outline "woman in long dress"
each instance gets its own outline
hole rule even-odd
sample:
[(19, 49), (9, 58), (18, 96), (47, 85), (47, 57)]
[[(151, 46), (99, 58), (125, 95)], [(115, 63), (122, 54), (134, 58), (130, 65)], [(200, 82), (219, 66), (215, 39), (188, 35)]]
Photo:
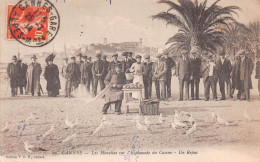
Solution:
[(141, 63), (142, 56), (138, 55), (136, 57), (137, 62), (133, 63), (130, 69), (129, 70), (129, 71), (134, 73), (134, 75), (133, 84), (138, 83), (140, 83), (143, 87), (142, 91), (142, 95), (141, 97), (139, 93), (135, 93), (135, 91), (132, 95), (132, 98), (139, 99), (142, 97), (143, 99), (144, 97), (144, 87), (143, 76), (145, 71), (145, 67), (143, 63)]

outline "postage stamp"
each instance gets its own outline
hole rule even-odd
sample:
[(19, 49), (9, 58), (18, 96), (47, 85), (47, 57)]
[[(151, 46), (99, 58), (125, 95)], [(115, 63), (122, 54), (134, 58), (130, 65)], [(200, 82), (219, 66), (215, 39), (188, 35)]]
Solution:
[(33, 47), (40, 47), (45, 45), (52, 41), (58, 33), (60, 25), (60, 17), (58, 12), (54, 5), (49, 1), (45, 0), (41, 1), (29, 0), (21, 0), (14, 6), (13, 6), (8, 19), (8, 26), (12, 37), (22, 44), (26, 46)]

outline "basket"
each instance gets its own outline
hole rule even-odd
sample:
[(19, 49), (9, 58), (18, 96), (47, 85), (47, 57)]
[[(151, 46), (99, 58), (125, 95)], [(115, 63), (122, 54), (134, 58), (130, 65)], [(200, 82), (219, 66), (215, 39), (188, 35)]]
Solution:
[(134, 73), (125, 73), (126, 80), (133, 80), (134, 78)]
[(157, 100), (142, 100), (140, 104), (141, 111), (142, 115), (159, 115), (159, 103), (161, 103)]

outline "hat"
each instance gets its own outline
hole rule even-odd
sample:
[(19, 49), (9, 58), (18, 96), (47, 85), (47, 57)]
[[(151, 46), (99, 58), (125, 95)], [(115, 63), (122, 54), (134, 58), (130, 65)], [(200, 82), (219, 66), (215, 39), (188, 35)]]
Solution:
[(94, 56), (97, 57), (101, 57), (101, 53), (98, 53)]
[(160, 58), (162, 55), (159, 53), (155, 55), (156, 58)]
[(17, 60), (17, 57), (14, 55), (12, 58), (12, 60)]
[(145, 56), (144, 54), (144, 59), (149, 59), (150, 57), (149, 53), (148, 55), (147, 53)]
[(54, 53), (50, 54), (45, 60), (47, 64), (48, 61), (53, 61), (53, 60), (55, 57)]
[(86, 59), (91, 60), (93, 58), (90, 56)]
[(128, 56), (128, 53), (130, 52), (124, 52), (123, 51), (122, 56)]
[(82, 56), (83, 59), (87, 59), (87, 56)]
[(62, 59), (64, 60), (68, 60), (68, 58), (66, 57), (64, 58)]
[(71, 56), (71, 59), (74, 60), (77, 58), (75, 56)]
[(132, 56), (133, 54), (133, 52), (128, 52), (128, 56)]
[(113, 54), (112, 57), (118, 57), (118, 54)]
[(36, 55), (33, 55), (31, 58), (37, 59)]
[(245, 55), (246, 54), (245, 50), (241, 49), (243, 50), (239, 50), (237, 53), (237, 55)]
[(136, 55), (136, 60), (138, 58), (142, 58), (142, 56), (140, 55)]
[(104, 59), (108, 57), (106, 55), (102, 55), (103, 60)]

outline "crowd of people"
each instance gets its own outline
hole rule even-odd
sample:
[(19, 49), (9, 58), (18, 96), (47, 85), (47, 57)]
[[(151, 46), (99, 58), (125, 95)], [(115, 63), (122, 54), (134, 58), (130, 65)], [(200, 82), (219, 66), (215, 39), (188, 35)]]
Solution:
[[(201, 55), (198, 51), (181, 50), (181, 56), (175, 60), (166, 53), (159, 53), (155, 55), (156, 60), (153, 63), (149, 54), (143, 56), (137, 55), (133, 58), (133, 52), (122, 52), (124, 59), (120, 61), (118, 59), (118, 54), (113, 54), (111, 63), (107, 60), (107, 56), (99, 52), (95, 56), (96, 60), (92, 62), (92, 58), (81, 54), (68, 58), (64, 58), (64, 63), (61, 70), (61, 76), (66, 79), (65, 88), (65, 97), (72, 97), (71, 92), (81, 84), (85, 85), (87, 91), (93, 94), (94, 98), (97, 94), (98, 84), (101, 91), (109, 84), (114, 91), (113, 97), (107, 98), (107, 104), (121, 100), (123, 94), (115, 95), (116, 91), (122, 89), (122, 85), (132, 83), (139, 83), (143, 85), (144, 90), (144, 94), (143, 98), (148, 99), (152, 98), (152, 87), (154, 83), (155, 88), (156, 98), (163, 101), (172, 99), (171, 94), (171, 80), (173, 76), (178, 77), (179, 83), (179, 101), (186, 100), (200, 100), (199, 86), (201, 78), (203, 78), (204, 88), (204, 95), (205, 101), (209, 101), (210, 97), (210, 88), (212, 92), (213, 100), (217, 101), (217, 82), (220, 88), (221, 96), (220, 100), (232, 99), (235, 91), (238, 90), (237, 95), (237, 99), (246, 100), (250, 101), (250, 90), (252, 86), (251, 76), (254, 68), (254, 64), (251, 58), (247, 56), (247, 51), (243, 50), (238, 51), (234, 60), (228, 59), (224, 50), (219, 54), (219, 58), (211, 54), (205, 54)], [(15, 56), (12, 57), (12, 62), (8, 64), (7, 70), (7, 74), (10, 80), (11, 94), (12, 98), (18, 95), (18, 87), (22, 95), (25, 88), (25, 93), (28, 94), (41, 96), (42, 88), (40, 82), (40, 77), (42, 73), (42, 69), (41, 64), (37, 62), (37, 58), (35, 55), (31, 57), (32, 62), (29, 65), (25, 64)], [(59, 90), (61, 89), (58, 66), (52, 63), (56, 55), (52, 54), (45, 59), (47, 65), (43, 74), (47, 82), (47, 86), (48, 96), (55, 97), (59, 95)], [(258, 88), (260, 92), (260, 58), (258, 55), (255, 69), (256, 73), (255, 79), (258, 79)], [(131, 79), (127, 79), (125, 76), (126, 73), (131, 73), (135, 76)], [(117, 103), (117, 107), (121, 107), (121, 103)], [(103, 112), (106, 112), (107, 105), (106, 105)], [(135, 98), (134, 93), (131, 97)]]

